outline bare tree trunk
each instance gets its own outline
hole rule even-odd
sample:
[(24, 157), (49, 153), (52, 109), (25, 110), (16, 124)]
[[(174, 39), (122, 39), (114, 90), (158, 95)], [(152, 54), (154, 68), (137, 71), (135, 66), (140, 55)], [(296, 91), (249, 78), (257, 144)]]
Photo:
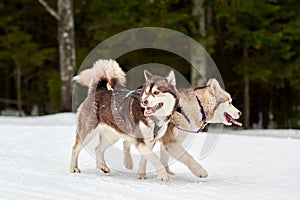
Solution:
[(50, 7), (44, 0), (38, 0), (41, 5), (45, 8), (47, 12), (55, 18), (58, 22), (58, 30), (57, 37), (59, 49), (59, 64), (60, 68), (61, 90), (61, 111), (72, 111), (72, 76), (73, 78), (76, 63), (75, 62), (75, 47), (74, 36), (75, 32), (74, 30), (73, 7), (73, 0), (57, 0), (57, 12)]
[[(246, 129), (250, 128), (250, 82), (248, 77), (246, 76), (248, 75), (244, 75), (244, 109), (243, 113), (244, 119), (244, 128)], [(245, 48), (243, 50), (243, 57), (244, 59), (248, 59), (248, 50), (249, 49)]]
[(57, 6), (58, 8), (58, 14), (59, 18), (58, 25), (58, 34), (59, 56), (60, 75), (61, 81), (61, 111), (72, 111), (72, 78), (74, 74), (75, 62), (75, 55), (74, 32), (74, 26), (73, 11), (73, 7), (72, 0), (58, 0)]
[[(196, 52), (195, 54), (195, 49), (191, 49), (191, 59), (192, 63), (191, 70), (191, 83), (192, 87), (202, 86), (205, 85), (207, 72), (206, 70), (207, 64), (207, 59), (205, 54), (199, 53), (203, 56), (198, 56), (200, 55)], [(205, 9), (202, 8), (203, 0), (193, 0), (194, 3), (193, 8), (192, 14), (198, 16), (200, 16), (198, 21), (199, 29), (198, 31), (201, 36), (204, 37), (206, 36), (205, 16)], [(205, 49), (206, 44), (205, 40), (202, 40), (201, 43), (204, 49)]]
[(19, 116), (22, 116), (22, 100), (21, 85), (21, 67), (19, 66), (17, 66), (16, 76), (17, 78), (17, 102), (18, 112)]

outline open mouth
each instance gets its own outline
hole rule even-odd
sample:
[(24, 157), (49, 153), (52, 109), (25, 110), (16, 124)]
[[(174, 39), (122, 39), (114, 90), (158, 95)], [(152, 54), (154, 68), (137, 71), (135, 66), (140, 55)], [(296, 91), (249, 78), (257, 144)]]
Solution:
[(225, 118), (228, 123), (232, 123), (239, 126), (242, 126), (242, 123), (239, 122), (235, 119), (229, 114), (226, 112), (224, 112), (224, 114)]
[(148, 116), (152, 115), (163, 106), (163, 103), (161, 102), (155, 105), (156, 106), (150, 107), (146, 106), (144, 112), (144, 116)]

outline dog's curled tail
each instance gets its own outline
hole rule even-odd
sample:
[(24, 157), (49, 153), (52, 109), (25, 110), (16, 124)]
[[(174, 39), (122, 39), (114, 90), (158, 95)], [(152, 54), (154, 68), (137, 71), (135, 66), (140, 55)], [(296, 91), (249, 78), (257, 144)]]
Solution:
[(92, 68), (81, 71), (78, 75), (73, 78), (73, 81), (75, 81), (81, 85), (84, 86), (88, 87), (90, 91), (97, 88), (102, 87), (100, 88), (105, 88), (108, 90), (112, 90), (115, 86), (117, 84), (124, 86), (126, 82), (125, 73), (120, 67), (118, 63), (114, 60), (110, 59), (99, 59), (94, 63)]

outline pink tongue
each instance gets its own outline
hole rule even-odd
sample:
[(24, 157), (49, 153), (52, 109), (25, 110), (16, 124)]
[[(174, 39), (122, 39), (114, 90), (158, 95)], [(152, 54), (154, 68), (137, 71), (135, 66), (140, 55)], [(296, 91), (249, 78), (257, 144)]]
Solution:
[(232, 118), (231, 117), (231, 122), (235, 124), (235, 125), (242, 126), (242, 123), (239, 122)]
[(148, 116), (149, 114), (150, 113), (146, 111), (148, 110), (144, 110), (144, 116)]
[(152, 108), (148, 107), (144, 110), (144, 116), (150, 116), (148, 115), (152, 114)]

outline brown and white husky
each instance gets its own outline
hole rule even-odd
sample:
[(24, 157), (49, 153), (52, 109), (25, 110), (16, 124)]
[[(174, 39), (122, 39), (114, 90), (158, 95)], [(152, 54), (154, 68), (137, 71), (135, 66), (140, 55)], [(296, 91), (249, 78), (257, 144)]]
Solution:
[(110, 170), (107, 166), (104, 157), (105, 150), (116, 142), (121, 138), (128, 140), (134, 144), (143, 157), (151, 162), (155, 168), (158, 174), (158, 178), (164, 181), (168, 181), (168, 175), (159, 158), (153, 153), (152, 148), (155, 141), (161, 138), (166, 132), (170, 118), (176, 109), (178, 103), (175, 76), (173, 70), (165, 77), (153, 75), (147, 71), (144, 72), (146, 81), (141, 91), (141, 97), (136, 97), (133, 92), (126, 89), (125, 84), (126, 81), (125, 74), (119, 66), (117, 62), (113, 60), (99, 60), (94, 63), (92, 68), (82, 71), (78, 76), (74, 77), (75, 81), (84, 86), (89, 87), (88, 95), (78, 109), (78, 117), (75, 143), (72, 150), (71, 166), (70, 171), (80, 173), (78, 166), (78, 157), (81, 150), (94, 136), (99, 134), (99, 143), (96, 148), (97, 167), (107, 174)]
[[(179, 106), (181, 109), (181, 113), (177, 112), (174, 113), (168, 127), (167, 131), (159, 141), (161, 142), (161, 160), (166, 169), (169, 174), (175, 174), (169, 170), (168, 161), (170, 155), (186, 165), (192, 172), (196, 176), (203, 178), (207, 177), (207, 172), (184, 148), (181, 144), (189, 133), (187, 132), (195, 132), (200, 129), (203, 129), (207, 123), (222, 123), (226, 125), (230, 125), (235, 124), (241, 126), (242, 124), (237, 121), (241, 114), (239, 110), (233, 106), (230, 94), (223, 90), (216, 79), (210, 79), (207, 83), (205, 87), (199, 87), (194, 89), (178, 89), (179, 99)], [(130, 142), (125, 140), (124, 143), (124, 164), (128, 169), (132, 169), (133, 164), (130, 152)], [(146, 160), (142, 158), (140, 160), (138, 178), (142, 179), (146, 179)]]

